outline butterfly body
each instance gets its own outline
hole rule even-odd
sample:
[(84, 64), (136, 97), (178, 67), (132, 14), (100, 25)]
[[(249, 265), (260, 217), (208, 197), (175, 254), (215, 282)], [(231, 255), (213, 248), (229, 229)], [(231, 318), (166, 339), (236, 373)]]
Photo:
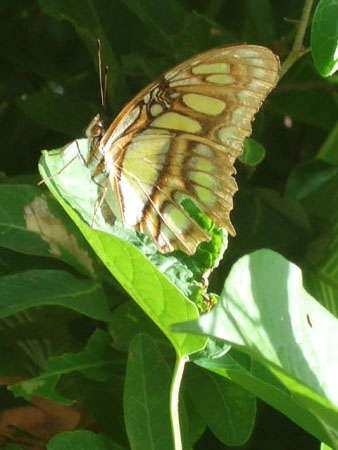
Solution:
[(192, 255), (199, 243), (210, 239), (209, 234), (198, 225), (182, 208), (181, 203), (184, 198), (191, 198), (201, 210), (219, 226), (227, 229), (230, 234), (235, 234), (229, 215), (233, 205), (233, 196), (238, 187), (233, 177), (235, 173), (234, 161), (241, 152), (244, 139), (251, 134), (251, 123), (262, 102), (278, 81), (279, 59), (269, 50), (263, 47), (247, 45), (238, 45), (210, 50), (187, 60), (167, 72), (140, 92), (118, 115), (106, 131), (99, 115), (94, 118), (87, 130), (90, 148), (88, 163), (94, 180), (103, 188), (98, 204), (111, 220), (118, 219), (128, 228), (132, 228), (149, 236), (162, 254), (178, 249)]

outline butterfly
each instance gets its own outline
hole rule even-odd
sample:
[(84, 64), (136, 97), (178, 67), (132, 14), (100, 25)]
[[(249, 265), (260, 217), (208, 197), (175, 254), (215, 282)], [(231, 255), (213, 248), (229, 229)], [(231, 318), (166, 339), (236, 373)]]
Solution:
[(234, 237), (235, 231), (230, 219), (234, 195), (237, 190), (234, 163), (242, 151), (244, 139), (252, 133), (251, 123), (262, 102), (278, 82), (279, 60), (269, 49), (254, 45), (235, 45), (212, 49), (196, 55), (169, 70), (142, 90), (121, 111), (106, 130), (100, 115), (96, 115), (86, 130), (90, 153), (86, 163), (93, 179), (101, 189), (95, 207), (112, 223), (117, 219), (126, 227), (147, 235), (162, 254), (179, 249), (189, 255), (194, 254), (198, 245), (203, 241), (210, 241), (210, 236), (183, 208), (182, 201), (187, 198), (191, 199), (201, 211), (220, 227), (224, 228)]

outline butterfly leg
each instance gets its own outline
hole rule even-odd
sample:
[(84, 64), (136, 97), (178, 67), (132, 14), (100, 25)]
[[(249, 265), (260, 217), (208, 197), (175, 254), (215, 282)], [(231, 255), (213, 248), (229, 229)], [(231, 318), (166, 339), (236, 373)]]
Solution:
[[(38, 186), (39, 186), (56, 177), (60, 175), (67, 167), (71, 165), (71, 164), (76, 158), (80, 157), (86, 166), (86, 162), (80, 150), (77, 140), (75, 140), (77, 146), (78, 152), (78, 154), (76, 155), (69, 161), (57, 172), (48, 177), (43, 179), (38, 182)], [(58, 153), (53, 154), (48, 156), (50, 157), (57, 156), (61, 156), (69, 147), (69, 145), (68, 145)]]
[(108, 179), (102, 187), (103, 190), (101, 195), (97, 200), (95, 203), (93, 217), (91, 225), (92, 229), (94, 227), (95, 221), (96, 216), (101, 207), (103, 203), (107, 193), (108, 183), (109, 180)]

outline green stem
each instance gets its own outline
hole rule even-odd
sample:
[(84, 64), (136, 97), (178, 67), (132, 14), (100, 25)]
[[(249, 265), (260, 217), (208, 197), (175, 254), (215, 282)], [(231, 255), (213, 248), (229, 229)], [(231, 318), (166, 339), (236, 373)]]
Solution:
[(309, 51), (308, 50), (304, 50), (303, 45), (304, 36), (308, 25), (310, 15), (314, 0), (305, 0), (301, 17), (298, 25), (294, 42), (291, 51), (286, 59), (282, 65), (280, 75), (281, 79), (285, 74), (299, 58)]
[(180, 427), (179, 416), (179, 393), (185, 365), (186, 361), (185, 358), (180, 357), (177, 355), (174, 371), (171, 387), (170, 398), (170, 408), (172, 427), (174, 446), (174, 450), (183, 450)]

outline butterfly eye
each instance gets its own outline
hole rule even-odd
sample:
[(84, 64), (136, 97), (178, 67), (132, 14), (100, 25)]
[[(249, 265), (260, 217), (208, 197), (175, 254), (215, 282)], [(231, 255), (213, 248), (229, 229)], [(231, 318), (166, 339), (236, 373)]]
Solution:
[(101, 135), (102, 133), (103, 128), (102, 125), (98, 124), (94, 125), (91, 129), (90, 132), (93, 137), (97, 137)]

